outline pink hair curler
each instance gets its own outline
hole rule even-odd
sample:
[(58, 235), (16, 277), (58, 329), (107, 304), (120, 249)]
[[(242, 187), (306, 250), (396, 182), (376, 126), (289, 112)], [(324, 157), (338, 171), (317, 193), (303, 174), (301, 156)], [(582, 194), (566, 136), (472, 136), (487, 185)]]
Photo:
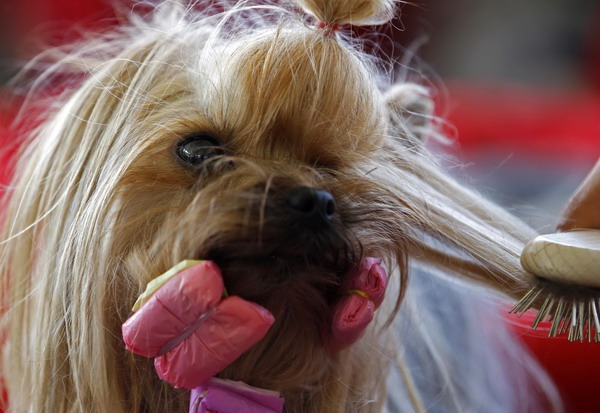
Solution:
[(175, 386), (193, 389), (203, 384), (227, 366), (264, 337), (274, 321), (272, 314), (263, 307), (234, 296), (223, 299), (224, 288), (220, 270), (212, 261), (185, 261), (149, 284), (147, 291), (140, 298), (134, 309), (139, 308), (122, 326), (123, 339), (128, 350), (146, 357), (155, 357), (155, 367), (160, 378)]
[(211, 412), (226, 413), (281, 413), (283, 409), (284, 401), (278, 392), (266, 390), (250, 386), (245, 383), (227, 380), (216, 379), (212, 379), (203, 385), (197, 388), (192, 390), (189, 413), (207, 413)]
[(332, 333), (328, 346), (331, 351), (339, 351), (345, 349), (362, 337), (368, 324), (372, 321), (375, 311), (382, 303), (387, 285), (387, 276), (385, 270), (381, 265), (381, 259), (366, 257), (361, 260), (357, 266), (348, 276), (342, 286), (343, 295), (334, 305), (332, 311)]

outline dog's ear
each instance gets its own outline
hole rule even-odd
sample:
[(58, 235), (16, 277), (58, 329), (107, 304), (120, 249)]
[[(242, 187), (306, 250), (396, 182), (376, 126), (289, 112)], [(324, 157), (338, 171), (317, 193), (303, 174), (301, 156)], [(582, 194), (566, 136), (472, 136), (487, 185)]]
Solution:
[(390, 135), (398, 139), (407, 146), (412, 147), (418, 147), (432, 133), (432, 120), (434, 105), (429, 93), (429, 90), (423, 86), (412, 83), (394, 84), (384, 95), (385, 102), (388, 110), (389, 130)]

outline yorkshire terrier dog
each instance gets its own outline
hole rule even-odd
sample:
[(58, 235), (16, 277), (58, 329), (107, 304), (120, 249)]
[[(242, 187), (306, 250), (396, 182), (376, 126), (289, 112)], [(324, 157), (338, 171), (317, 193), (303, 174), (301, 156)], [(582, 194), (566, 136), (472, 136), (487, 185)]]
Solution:
[[(422, 143), (432, 132), (432, 103), (424, 87), (406, 82), (390, 84), (376, 59), (366, 55), (343, 27), (388, 22), (396, 8), (393, 0), (297, 0), (300, 7), (271, 5), (216, 6), (205, 12), (170, 2), (155, 6), (151, 13), (134, 15), (129, 24), (72, 47), (51, 52), (55, 61), (33, 85), (61, 80), (64, 88), (22, 148), (12, 185), (3, 208), (2, 265), (4, 322), (3, 375), (8, 391), (10, 412), (166, 413), (187, 411), (189, 395), (160, 381), (148, 360), (125, 351), (120, 328), (147, 282), (184, 259), (209, 259), (220, 265), (227, 291), (268, 308), (277, 320), (265, 338), (218, 375), (283, 393), (287, 413), (373, 413), (384, 411), (387, 375), (399, 352), (390, 327), (407, 289), (410, 262), (416, 262), (516, 297), (528, 288), (518, 258), (524, 242), (531, 238), (531, 231), (510, 215), (446, 175)], [(391, 277), (386, 299), (364, 337), (349, 348), (335, 353), (327, 347), (331, 305), (346, 274), (364, 256), (381, 257)]]

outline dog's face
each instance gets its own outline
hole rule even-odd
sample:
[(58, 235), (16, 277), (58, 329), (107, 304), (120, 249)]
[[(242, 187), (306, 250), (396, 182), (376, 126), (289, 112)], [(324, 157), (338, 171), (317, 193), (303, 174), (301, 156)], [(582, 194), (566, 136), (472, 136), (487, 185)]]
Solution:
[[(143, 66), (118, 82), (130, 88), (123, 93), (145, 101), (157, 102), (145, 108), (120, 100), (130, 110), (127, 128), (133, 132), (123, 140), (128, 152), (123, 161), (116, 158), (115, 167), (122, 169), (114, 189), (109, 255), (121, 257), (127, 277), (138, 281), (137, 288), (125, 292), (121, 317), (127, 317), (130, 306), (147, 282), (183, 259), (213, 259), (222, 269), (227, 292), (258, 303), (272, 311), (277, 321), (267, 338), (246, 357), (250, 365), (241, 360), (225, 372), (225, 376), (284, 391), (319, 381), (332, 355), (325, 349), (330, 327), (330, 307), (346, 274), (365, 254), (383, 257), (391, 264), (402, 254), (400, 235), (390, 219), (387, 190), (368, 176), (371, 171), (386, 166), (377, 164), (387, 126), (384, 102), (356, 57), (319, 32), (300, 36), (284, 32), (255, 39), (250, 46), (238, 42), (216, 51), (190, 71)], [(136, 76), (152, 75), (144, 89), (133, 85)]]

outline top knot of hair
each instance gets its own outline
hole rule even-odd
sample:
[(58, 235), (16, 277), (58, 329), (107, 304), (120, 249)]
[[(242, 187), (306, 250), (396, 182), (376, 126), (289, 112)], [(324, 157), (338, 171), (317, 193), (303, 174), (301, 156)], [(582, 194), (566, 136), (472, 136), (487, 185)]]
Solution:
[(398, 0), (296, 0), (297, 2), (304, 11), (313, 16), (319, 21), (332, 25), (352, 24), (357, 26), (382, 24), (391, 20), (394, 15), (395, 4)]

